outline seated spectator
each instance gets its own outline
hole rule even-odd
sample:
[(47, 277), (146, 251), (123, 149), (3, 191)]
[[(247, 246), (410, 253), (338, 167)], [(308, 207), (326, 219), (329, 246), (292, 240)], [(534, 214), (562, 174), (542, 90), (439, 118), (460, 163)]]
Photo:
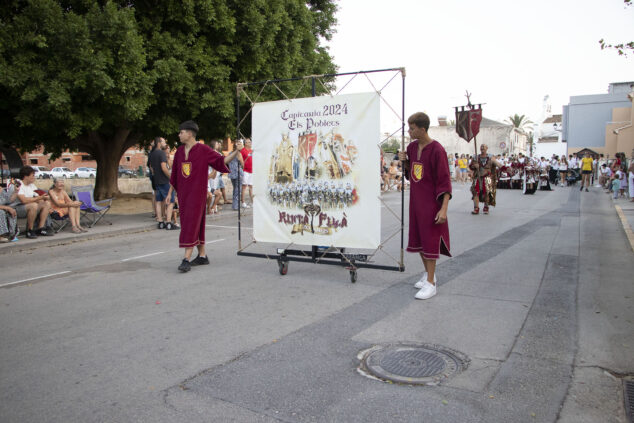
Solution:
[[(32, 240), (38, 236), (52, 236), (53, 232), (45, 225), (50, 212), (50, 203), (48, 193), (40, 196), (36, 193), (37, 187), (34, 183), (35, 179), (35, 170), (29, 166), (25, 166), (20, 169), (19, 175), (21, 180), (16, 181), (17, 196), (19, 202), (15, 207), (18, 218), (27, 218), (26, 237)], [(39, 215), (39, 224), (38, 229), (34, 229), (35, 221)]]
[(79, 201), (72, 201), (64, 189), (65, 185), (64, 179), (60, 178), (55, 178), (52, 188), (49, 191), (50, 200), (52, 204), (52, 215), (56, 215), (56, 217), (60, 219), (65, 216), (69, 217), (73, 233), (78, 233), (87, 232), (87, 229), (80, 226), (80, 207), (82, 203)]
[(17, 241), (17, 236), (18, 232), (17, 225), (17, 213), (15, 209), (8, 205), (16, 201), (17, 193), (15, 190), (3, 189), (0, 193), (0, 242)]

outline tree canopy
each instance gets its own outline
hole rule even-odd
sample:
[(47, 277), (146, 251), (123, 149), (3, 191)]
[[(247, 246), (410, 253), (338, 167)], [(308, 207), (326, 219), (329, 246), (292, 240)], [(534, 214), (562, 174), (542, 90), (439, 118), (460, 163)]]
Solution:
[(524, 115), (513, 114), (515, 115), (509, 117), (505, 120), (516, 128), (524, 131), (532, 129), (533, 122)]
[(333, 0), (190, 0), (182, 1), (168, 0), (157, 2), (146, 0), (6, 0), (0, 8), (0, 126), (3, 140), (25, 150), (43, 144), (48, 152), (58, 153), (66, 149), (85, 151), (93, 155), (98, 163), (96, 195), (102, 197), (116, 193), (116, 168), (120, 158), (127, 148), (161, 134), (175, 142), (178, 123), (195, 118), (201, 129), (199, 136), (207, 139), (232, 134), (235, 128), (235, 95), (237, 82), (292, 77), (311, 74), (335, 73), (336, 68), (322, 40), (329, 40), (334, 30), (336, 7)]
[[(609, 43), (602, 38), (599, 42), (601, 49), (613, 49), (617, 51), (619, 55), (627, 57), (628, 50), (634, 50), (634, 41), (617, 43), (613, 45), (614, 44)], [(632, 6), (634, 3), (630, 0), (623, 0), (625, 8)]]

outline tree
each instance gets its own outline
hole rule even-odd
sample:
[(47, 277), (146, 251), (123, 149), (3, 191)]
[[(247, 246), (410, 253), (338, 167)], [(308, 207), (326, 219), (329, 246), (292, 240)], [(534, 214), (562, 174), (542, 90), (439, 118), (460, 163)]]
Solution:
[[(613, 45), (608, 43), (602, 38), (599, 42), (601, 49), (615, 49), (618, 53), (620, 55), (627, 57), (627, 50), (634, 50), (634, 42), (627, 42)], [(632, 6), (634, 3), (630, 0), (623, 0), (625, 8)]]
[(525, 115), (514, 114), (513, 116), (509, 116), (505, 121), (509, 123), (515, 128), (522, 131), (526, 131), (532, 127), (533, 122), (528, 119)]
[(8, 0), (0, 8), (0, 126), (3, 138), (24, 150), (43, 144), (47, 152), (59, 154), (66, 149), (86, 151), (96, 159), (98, 168), (95, 192), (97, 199), (117, 195), (117, 168), (119, 160), (127, 149), (159, 135), (165, 136), (175, 144), (178, 123), (191, 118), (199, 122), (201, 138), (224, 137), (235, 130), (235, 88), (237, 82), (291, 77), (308, 74), (334, 73), (336, 69), (326, 48), (320, 44), (322, 39), (329, 40), (333, 32), (335, 7), (333, 0), (191, 0), (184, 2), (169, 0), (158, 2), (143, 0)]

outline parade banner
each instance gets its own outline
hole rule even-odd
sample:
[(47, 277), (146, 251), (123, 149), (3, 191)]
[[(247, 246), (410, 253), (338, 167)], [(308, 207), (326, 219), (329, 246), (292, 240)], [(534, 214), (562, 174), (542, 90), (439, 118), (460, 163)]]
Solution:
[(377, 146), (380, 140), (379, 96), (376, 92), (335, 96), (325, 96), (258, 103), (252, 109), (254, 220), (254, 240), (261, 242), (374, 249), (380, 245), (380, 152)]

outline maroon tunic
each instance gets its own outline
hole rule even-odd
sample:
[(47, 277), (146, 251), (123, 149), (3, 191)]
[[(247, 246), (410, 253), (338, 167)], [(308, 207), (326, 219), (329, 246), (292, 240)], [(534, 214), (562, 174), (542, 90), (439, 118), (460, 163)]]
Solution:
[(224, 162), (224, 156), (206, 145), (198, 143), (190, 149), (187, 160), (185, 156), (185, 145), (181, 145), (175, 153), (170, 181), (177, 194), (180, 213), (181, 227), (179, 242), (179, 248), (189, 248), (205, 243), (205, 215), (208, 179), (208, 167), (210, 166), (219, 172), (230, 173)]
[(434, 260), (439, 258), (441, 253), (451, 257), (448, 223), (436, 224), (435, 220), (436, 214), (441, 210), (443, 194), (452, 192), (451, 181), (447, 158), (447, 154), (441, 144), (435, 140), (423, 148), (419, 159), (418, 156), (418, 142), (411, 142), (407, 148), (407, 155), (409, 162), (410, 196), (409, 221), (409, 239), (407, 252), (422, 253), (424, 258)]

